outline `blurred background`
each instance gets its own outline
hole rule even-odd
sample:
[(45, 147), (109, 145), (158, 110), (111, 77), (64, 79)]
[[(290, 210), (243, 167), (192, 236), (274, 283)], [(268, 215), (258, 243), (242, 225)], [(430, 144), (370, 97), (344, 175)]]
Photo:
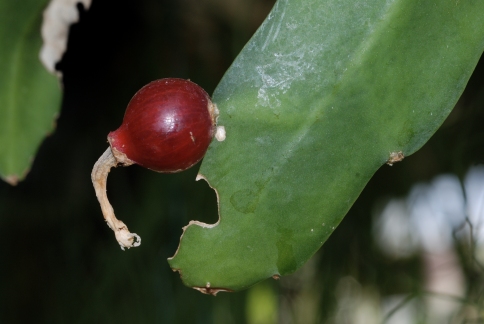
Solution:
[(104, 221), (90, 181), (91, 167), (107, 147), (106, 135), (121, 124), (125, 108), (132, 95), (147, 82), (164, 77), (190, 78), (211, 93), (233, 60), (273, 6), (274, 0), (183, 0), (103, 1), (95, 0), (87, 13), (80, 5), (81, 21), (71, 28), (68, 50), (57, 68), (64, 74), (64, 99), (56, 131), (47, 138), (39, 150), (27, 179), (15, 187), (0, 182), (0, 222), (3, 238), (0, 248), (0, 323), (283, 323), (484, 323), (484, 63), (478, 66), (457, 106), (439, 131), (419, 152), (392, 167), (385, 165), (377, 172), (342, 223), (318, 253), (300, 271), (276, 281), (271, 278), (241, 293), (221, 293), (216, 297), (204, 295), (183, 285), (178, 274), (171, 271), (166, 261), (176, 250), (183, 227), (192, 219), (213, 223), (218, 219), (215, 193), (203, 182), (194, 182), (198, 166), (180, 174), (157, 174), (137, 166), (111, 170), (108, 183), (108, 194), (118, 217), (143, 238), (143, 246), (122, 252)]

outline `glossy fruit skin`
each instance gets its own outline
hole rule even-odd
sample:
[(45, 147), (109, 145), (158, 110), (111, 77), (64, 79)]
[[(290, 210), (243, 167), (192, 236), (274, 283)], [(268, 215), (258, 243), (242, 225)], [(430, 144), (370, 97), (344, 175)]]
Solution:
[(108, 140), (114, 153), (117, 151), (123, 153), (130, 161), (152, 170), (165, 173), (173, 173), (185, 170), (197, 163), (202, 159), (214, 135), (215, 125), (214, 109), (210, 98), (206, 92), (196, 84), (188, 80), (173, 78), (155, 80), (142, 88), (133, 96), (127, 107), (122, 125), (115, 131), (109, 133)]

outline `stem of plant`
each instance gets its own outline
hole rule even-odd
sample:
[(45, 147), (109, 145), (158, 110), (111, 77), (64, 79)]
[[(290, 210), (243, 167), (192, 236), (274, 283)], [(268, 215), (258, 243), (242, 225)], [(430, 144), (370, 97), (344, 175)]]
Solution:
[(114, 232), (117, 240), (122, 250), (125, 248), (138, 247), (141, 243), (141, 237), (135, 233), (130, 233), (126, 225), (115, 217), (114, 211), (107, 197), (106, 188), (108, 174), (112, 168), (121, 165), (126, 166), (133, 163), (130, 161), (119, 161), (113, 154), (111, 147), (108, 147), (106, 151), (105, 151), (95, 164), (92, 171), (91, 176), (92, 181), (98, 201), (99, 201), (103, 215), (108, 225)]

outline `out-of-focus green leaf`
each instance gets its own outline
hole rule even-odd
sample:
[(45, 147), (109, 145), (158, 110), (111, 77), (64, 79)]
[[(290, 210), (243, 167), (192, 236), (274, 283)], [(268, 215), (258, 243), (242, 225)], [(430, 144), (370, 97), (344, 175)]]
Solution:
[(40, 29), (42, 20), (42, 12), (48, 2), (47, 0), (0, 0), (0, 147), (0, 176), (9, 183), (14, 184), (25, 176), (34, 158), (37, 149), (43, 138), (54, 129), (54, 121), (60, 107), (61, 89), (57, 77), (48, 73), (39, 60), (39, 54), (42, 44)]
[(371, 177), (389, 158), (391, 152), (402, 152), (406, 157), (419, 149), (438, 128), (452, 109), (463, 90), (483, 50), (484, 44), (484, 2), (479, 0), (377, 0), (373, 1), (335, 0), (279, 0), (266, 20), (238, 57), (220, 83), (213, 96), (220, 110), (219, 124), (225, 126), (228, 135), (224, 142), (213, 142), (205, 158), (200, 172), (219, 193), (220, 222), (213, 226), (193, 224), (186, 228), (177, 253), (169, 261), (172, 268), (179, 271), (185, 284), (215, 294), (219, 289), (240, 290), (268, 277), (292, 273), (309, 259), (335, 229)]

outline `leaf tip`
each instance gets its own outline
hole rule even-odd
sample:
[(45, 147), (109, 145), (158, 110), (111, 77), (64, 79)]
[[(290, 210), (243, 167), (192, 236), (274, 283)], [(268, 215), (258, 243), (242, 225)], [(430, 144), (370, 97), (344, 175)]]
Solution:
[(16, 175), (9, 175), (5, 177), (2, 177), (4, 181), (13, 186), (15, 186), (17, 185), (19, 181), (19, 177)]

